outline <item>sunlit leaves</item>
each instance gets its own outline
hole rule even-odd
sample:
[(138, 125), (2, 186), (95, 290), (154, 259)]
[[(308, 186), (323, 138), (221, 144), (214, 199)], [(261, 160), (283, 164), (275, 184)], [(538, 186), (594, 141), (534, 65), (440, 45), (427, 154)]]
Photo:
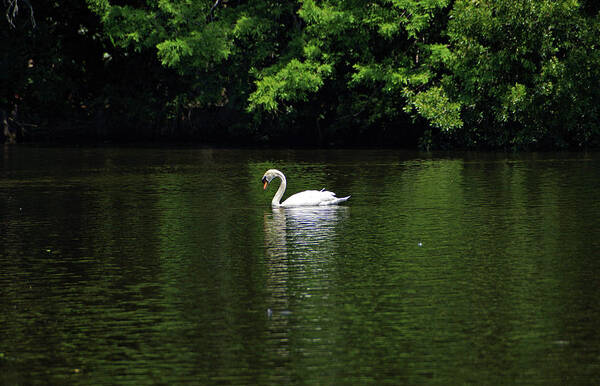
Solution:
[[(306, 25), (299, 39), (302, 49), (296, 53), (295, 60), (267, 69), (257, 71), (256, 91), (250, 96), (250, 110), (262, 109), (278, 112), (283, 101), (304, 101), (312, 97), (328, 83), (335, 91), (347, 93), (351, 106), (326, 105), (331, 109), (353, 109), (352, 115), (361, 114), (370, 124), (378, 120), (396, 119), (407, 103), (405, 88), (423, 91), (432, 85), (436, 78), (433, 68), (445, 61), (450, 54), (447, 46), (436, 41), (429, 41), (419, 35), (427, 29), (435, 14), (449, 3), (444, 0), (414, 1), (416, 0), (359, 2), (349, 0), (335, 1), (325, 1), (303, 0), (298, 13)], [(320, 65), (327, 69), (326, 76), (316, 70)], [(340, 96), (331, 95), (327, 98), (342, 100)]]
[(410, 92), (409, 97), (410, 104), (407, 108), (415, 108), (418, 114), (428, 120), (433, 126), (446, 131), (462, 127), (463, 122), (460, 116), (461, 105), (456, 102), (452, 102), (441, 87), (433, 87), (425, 91), (414, 94)]
[(231, 43), (227, 38), (227, 33), (220, 25), (209, 25), (202, 30), (192, 32), (183, 38), (178, 38), (171, 40), (166, 40), (156, 45), (158, 55), (163, 65), (170, 67), (175, 67), (184, 70), (190, 68), (203, 69), (211, 65), (226, 60), (231, 51)]
[(325, 80), (331, 73), (331, 66), (324, 64), (320, 64), (308, 61), (304, 62), (293, 59), (280, 70), (274, 74), (265, 76), (260, 79), (256, 82), (257, 89), (250, 97), (250, 109), (261, 107), (267, 111), (276, 111), (279, 107), (281, 103), (289, 102), (306, 101), (309, 94), (318, 91), (323, 84)]
[(174, 67), (180, 63), (182, 57), (191, 56), (193, 52), (193, 50), (186, 40), (180, 39), (170, 40), (162, 42), (157, 45), (158, 55), (161, 60), (162, 64), (169, 67)]
[(433, 43), (428, 45), (426, 47), (429, 52), (429, 60), (432, 65), (441, 65), (447, 63), (452, 57), (452, 53), (447, 44), (437, 44)]
[(383, 92), (388, 93), (396, 92), (402, 90), (406, 87), (415, 87), (422, 86), (428, 83), (432, 75), (427, 71), (407, 68), (405, 67), (398, 67), (388, 64), (381, 65), (377, 64), (371, 64), (369, 65), (355, 65), (353, 69), (357, 70), (352, 75), (350, 83), (351, 86), (357, 86), (363, 84), (375, 85), (379, 84)]
[(355, 22), (355, 18), (352, 12), (345, 10), (341, 4), (335, 5), (328, 2), (323, 2), (318, 7), (314, 0), (304, 0), (301, 7), (298, 12), (299, 16), (308, 24), (308, 31), (312, 33), (321, 35), (326, 34), (334, 35), (342, 32), (346, 29), (351, 27)]
[(97, 14), (102, 17), (102, 16), (106, 15), (111, 6), (109, 0), (86, 0), (86, 1), (88, 8)]

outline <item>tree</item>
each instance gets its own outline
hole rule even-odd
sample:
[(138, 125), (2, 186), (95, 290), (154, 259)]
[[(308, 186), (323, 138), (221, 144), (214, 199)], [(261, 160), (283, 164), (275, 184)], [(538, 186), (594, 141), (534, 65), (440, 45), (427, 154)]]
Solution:
[[(117, 46), (138, 51), (152, 51), (164, 66), (175, 71), (189, 86), (176, 95), (170, 103), (171, 109), (178, 117), (191, 117), (195, 111), (210, 118), (212, 110), (229, 110), (228, 117), (243, 115), (252, 76), (256, 70), (273, 63), (281, 54), (281, 49), (292, 33), (288, 27), (295, 22), (294, 2), (261, 1), (236, 1), (232, 0), (191, 2), (178, 0), (141, 1), (135, 6), (116, 6), (107, 0), (88, 0), (90, 5), (101, 17), (107, 33)], [(234, 123), (229, 120), (221, 126), (227, 127)]]
[[(417, 111), (436, 124), (445, 119), (449, 126), (461, 125), (455, 104), (447, 103), (445, 107), (455, 110), (440, 118), (431, 110), (421, 109), (421, 100), (442, 91), (435, 85), (439, 78), (436, 70), (439, 60), (448, 54), (447, 47), (441, 43), (440, 29), (435, 25), (443, 21), (444, 9), (448, 4), (446, 0), (406, 1), (384, 0), (367, 2), (351, 1), (325, 1), (303, 0), (298, 12), (304, 27), (288, 45), (288, 54), (272, 65), (257, 72), (256, 90), (249, 97), (249, 111), (263, 110), (278, 115), (301, 115), (315, 117), (314, 126), (319, 127), (319, 121), (329, 122), (336, 130), (335, 135), (371, 137), (378, 127), (401, 131), (407, 127), (398, 127), (406, 122), (407, 112)], [(369, 135), (364, 135), (365, 128), (369, 131)], [(440, 94), (440, 101), (446, 100)]]
[(0, 105), (4, 137), (13, 142), (17, 134), (31, 138), (83, 135), (122, 139), (191, 138), (205, 140), (321, 145), (340, 144), (382, 144), (429, 147), (513, 148), (600, 146), (600, 57), (596, 42), (600, 27), (599, 7), (591, 0), (533, 0), (514, 2), (495, 0), (300, 0), (296, 1), (254, 0), (97, 0), (35, 3), (35, 20), (29, 0), (4, 0), (7, 22), (0, 25)]
[[(22, 135), (24, 130), (23, 125), (18, 122), (18, 101), (20, 98), (17, 93), (11, 93), (10, 86), (13, 73), (11, 63), (16, 58), (12, 57), (13, 52), (7, 51), (3, 51), (0, 63), (0, 85), (2, 90), (6, 90), (6, 94), (0, 96), (0, 117), (2, 128), (3, 143), (17, 143), (17, 134)], [(28, 0), (5, 0), (4, 5), (6, 9), (6, 20), (9, 26), (13, 29), (17, 29), (16, 20), (19, 14), (21, 2), (28, 8), (30, 15), (31, 29), (36, 27), (33, 8)], [(10, 39), (7, 32), (3, 27), (2, 32), (3, 38)]]
[(485, 0), (477, 1), (457, 0), (449, 16), (448, 35), (450, 39), (452, 54), (445, 62), (450, 72), (443, 83), (445, 92), (460, 104), (462, 117), (465, 122), (464, 129), (454, 134), (465, 146), (516, 148), (551, 146), (584, 146), (599, 135), (599, 113), (596, 101), (600, 94), (600, 58), (595, 38), (599, 31), (598, 16), (586, 16), (577, 0), (547, 0), (508, 2), (497, 0)]

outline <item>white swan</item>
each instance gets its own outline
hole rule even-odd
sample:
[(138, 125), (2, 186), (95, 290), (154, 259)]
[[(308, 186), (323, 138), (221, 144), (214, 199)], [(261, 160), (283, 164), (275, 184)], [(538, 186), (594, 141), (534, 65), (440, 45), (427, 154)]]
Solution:
[(322, 189), (321, 191), (313, 190), (309, 190), (297, 193), (289, 197), (282, 204), (280, 201), (286, 189), (286, 179), (284, 175), (281, 171), (275, 169), (271, 169), (266, 171), (262, 178), (264, 191), (272, 180), (277, 177), (281, 179), (281, 183), (272, 200), (272, 207), (284, 207), (315, 206), (336, 205), (349, 199), (351, 197), (336, 198), (335, 193)]

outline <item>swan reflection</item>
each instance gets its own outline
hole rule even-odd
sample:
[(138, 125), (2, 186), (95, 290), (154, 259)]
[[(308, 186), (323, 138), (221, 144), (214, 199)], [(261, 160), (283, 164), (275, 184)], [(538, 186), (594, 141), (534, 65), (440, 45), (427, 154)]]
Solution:
[(329, 276), (331, 259), (338, 245), (338, 231), (343, 219), (349, 214), (349, 207), (303, 207), (286, 209), (275, 208), (269, 213), (265, 213), (264, 218), (265, 239), (268, 276), (267, 283), (267, 289), (270, 294), (268, 316), (281, 323), (273, 323), (273, 328), (282, 323), (279, 327), (285, 326), (287, 317), (292, 314), (290, 299), (297, 301), (310, 298), (317, 291), (323, 292), (329, 285)]
[(271, 213), (265, 214), (265, 238), (267, 246), (267, 253), (272, 256), (279, 254), (287, 254), (288, 250), (295, 251), (305, 251), (311, 255), (317, 252), (323, 252), (335, 246), (336, 242), (336, 231), (338, 223), (348, 215), (349, 207), (332, 206), (330, 207), (318, 207), (274, 208)]

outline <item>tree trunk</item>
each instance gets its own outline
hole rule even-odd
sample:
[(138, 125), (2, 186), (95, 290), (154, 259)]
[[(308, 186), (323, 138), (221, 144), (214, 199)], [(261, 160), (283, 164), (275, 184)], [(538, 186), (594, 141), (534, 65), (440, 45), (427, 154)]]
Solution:
[(316, 122), (316, 141), (317, 147), (322, 147), (323, 141), (323, 134), (321, 128), (320, 121), (320, 117), (317, 117)]
[(15, 144), (17, 141), (16, 131), (12, 129), (10, 125), (9, 124), (8, 114), (4, 110), (0, 110), (1, 114), (1, 122), (3, 135), (5, 144)]

